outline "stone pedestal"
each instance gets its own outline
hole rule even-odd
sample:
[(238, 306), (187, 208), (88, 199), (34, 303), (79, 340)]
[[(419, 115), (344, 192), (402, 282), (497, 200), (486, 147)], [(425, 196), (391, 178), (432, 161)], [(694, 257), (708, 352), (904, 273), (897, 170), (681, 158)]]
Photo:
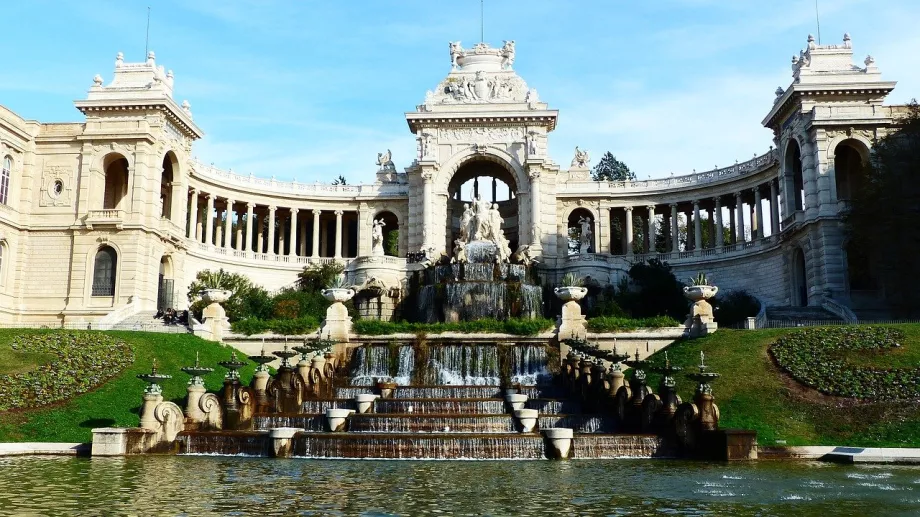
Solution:
[(202, 294), (202, 299), (208, 304), (202, 312), (202, 323), (194, 326), (193, 331), (195, 335), (204, 339), (216, 341), (222, 341), (225, 334), (230, 331), (230, 324), (224, 308), (219, 304), (228, 300), (232, 294), (231, 291), (216, 289), (207, 289)]
[(706, 285), (697, 285), (684, 287), (684, 293), (687, 298), (694, 302), (691, 309), (685, 324), (688, 330), (689, 337), (693, 338), (705, 336), (716, 331), (718, 327), (714, 319), (712, 306), (706, 301), (714, 296), (718, 291), (718, 287)]
[(336, 302), (326, 309), (326, 317), (323, 323), (321, 334), (322, 338), (343, 342), (347, 342), (352, 329), (352, 321), (344, 304), (340, 302)]
[(510, 407), (512, 411), (522, 410), (528, 399), (528, 396), (524, 394), (506, 394), (506, 400)]
[(557, 322), (556, 336), (558, 341), (562, 341), (568, 339), (579, 339), (583, 340), (587, 338), (587, 334), (586, 319), (582, 313), (578, 300), (582, 299), (587, 293), (587, 289), (582, 287), (559, 287), (554, 290), (556, 296), (565, 301), (559, 318)]
[(344, 432), (346, 429), (347, 418), (356, 411), (349, 409), (331, 408), (326, 410), (326, 418), (328, 427), (331, 432)]
[(186, 418), (191, 421), (197, 423), (204, 421), (205, 415), (198, 405), (202, 397), (206, 392), (206, 388), (203, 386), (194, 384), (190, 384), (187, 389), (187, 396), (185, 412)]
[(357, 411), (360, 414), (368, 413), (372, 410), (374, 402), (379, 396), (375, 394), (358, 394), (355, 399), (356, 403)]
[(549, 428), (541, 430), (546, 442), (546, 456), (552, 459), (568, 459), (574, 436), (574, 431), (570, 428)]
[(608, 392), (611, 397), (615, 396), (620, 387), (626, 386), (625, 378), (625, 374), (619, 370), (612, 370), (607, 373), (607, 383)]
[(128, 439), (127, 434), (128, 429), (124, 428), (97, 428), (92, 430), (92, 439), (91, 456), (123, 456), (127, 454), (127, 443)]
[(289, 458), (292, 454), (292, 445), (293, 439), (297, 433), (305, 431), (303, 428), (274, 428), (269, 430), (269, 435), (272, 445), (272, 449), (274, 457), (283, 458)]
[(161, 394), (157, 393), (144, 393), (142, 406), (140, 412), (140, 427), (148, 430), (157, 431), (160, 429), (160, 424), (155, 415), (156, 407), (163, 402), (163, 398)]

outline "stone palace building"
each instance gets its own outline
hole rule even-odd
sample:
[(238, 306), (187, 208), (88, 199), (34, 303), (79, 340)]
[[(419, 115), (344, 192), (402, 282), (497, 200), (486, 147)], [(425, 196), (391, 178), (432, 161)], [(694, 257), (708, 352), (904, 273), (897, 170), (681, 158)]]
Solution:
[[(173, 100), (174, 74), (157, 65), (152, 51), (145, 62), (128, 63), (119, 52), (111, 81), (96, 75), (85, 99), (74, 102), (85, 118), (83, 122), (45, 123), (28, 120), (0, 107), (0, 323), (112, 323), (144, 311), (187, 306), (186, 289), (199, 270), (220, 268), (245, 274), (269, 290), (291, 285), (305, 266), (323, 261), (343, 261), (354, 283), (372, 287), (386, 313), (404, 295), (406, 274), (441, 253), (450, 254), (466, 201), (478, 194), (498, 204), (511, 249), (536, 259), (547, 283), (572, 270), (602, 284), (616, 284), (634, 262), (655, 257), (672, 264), (679, 279), (704, 271), (724, 290), (745, 289), (770, 306), (815, 306), (845, 317), (876, 304), (879, 297), (867, 255), (847, 245), (840, 217), (875, 139), (884, 134), (903, 107), (883, 105), (896, 83), (883, 80), (871, 56), (854, 65), (850, 38), (846, 34), (841, 45), (817, 45), (812, 37), (792, 62), (793, 81), (765, 108), (764, 126), (774, 131), (774, 143), (764, 153), (723, 168), (647, 181), (593, 182), (588, 153), (577, 148), (575, 158), (560, 164), (547, 154), (547, 143), (559, 117), (514, 70), (514, 41), (496, 49), (481, 43), (469, 49), (450, 44), (450, 72), (405, 119), (417, 142), (417, 156), (405, 170), (397, 170), (388, 152), (379, 154), (375, 183), (358, 185), (289, 183), (222, 170), (192, 159), (193, 143), (202, 136), (187, 102)], [(584, 245), (570, 245), (571, 228)], [(380, 245), (380, 229), (390, 241), (385, 250)]]

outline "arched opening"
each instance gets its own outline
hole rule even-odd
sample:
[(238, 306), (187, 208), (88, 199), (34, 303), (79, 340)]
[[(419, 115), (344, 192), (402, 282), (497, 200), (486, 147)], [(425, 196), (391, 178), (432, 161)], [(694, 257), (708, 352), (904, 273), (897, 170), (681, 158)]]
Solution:
[(569, 215), (567, 221), (567, 237), (568, 241), (567, 250), (567, 255), (573, 255), (583, 253), (595, 253), (595, 220), (593, 214), (588, 210), (584, 208), (579, 208), (572, 211)]
[(117, 271), (117, 255), (114, 249), (109, 246), (103, 246), (97, 251), (94, 261), (92, 289), (92, 296), (114, 296)]
[(871, 249), (865, 246), (860, 246), (849, 240), (843, 248), (847, 273), (847, 287), (851, 302), (851, 308), (876, 308), (877, 304), (879, 285), (878, 277), (875, 270), (871, 253)]
[(804, 209), (804, 200), (805, 198), (801, 151), (798, 142), (794, 139), (790, 139), (786, 149), (784, 169), (785, 173), (785, 183), (788, 201), (787, 209), (791, 212)]
[(381, 228), (381, 244), (383, 249), (384, 255), (391, 256), (400, 256), (399, 243), (399, 223), (396, 215), (389, 211), (382, 211), (373, 218), (374, 221), (382, 221), (383, 225)]
[(163, 218), (171, 218), (172, 214), (172, 200), (174, 176), (175, 167), (177, 160), (174, 153), (170, 150), (163, 158), (160, 189), (159, 195), (161, 208), (160, 216)]
[(850, 139), (840, 143), (834, 150), (834, 168), (835, 182), (838, 200), (850, 200), (853, 194), (863, 188), (865, 179), (865, 161), (864, 156), (865, 146), (860, 142)]
[(118, 154), (113, 154), (106, 157), (104, 162), (105, 178), (105, 184), (103, 202), (103, 209), (124, 209), (124, 199), (127, 195), (128, 185), (128, 176), (129, 164), (126, 158)]
[(517, 194), (517, 185), (512, 171), (495, 162), (477, 158), (467, 162), (458, 168), (452, 177), (448, 187), (449, 200), (447, 206), (447, 218), (449, 226), (448, 237), (448, 249), (453, 249), (455, 240), (459, 239), (462, 217), (467, 205), (478, 198), (496, 205), (503, 221), (501, 226), (504, 237), (508, 240), (511, 251), (517, 249), (519, 241), (519, 210)]
[(163, 311), (168, 308), (175, 309), (174, 302), (174, 286), (173, 269), (171, 259), (167, 256), (163, 256), (160, 261), (158, 279), (158, 286), (157, 309)]
[(2, 164), (2, 172), (0, 172), (0, 203), (5, 205), (9, 203), (9, 196), (11, 179), (12, 159), (10, 156), (4, 156)]
[(6, 242), (0, 240), (0, 286), (5, 285), (5, 264), (8, 259), (7, 258)]
[(808, 306), (808, 294), (806, 266), (804, 253), (801, 248), (795, 248), (792, 257), (792, 281), (793, 293), (792, 306)]

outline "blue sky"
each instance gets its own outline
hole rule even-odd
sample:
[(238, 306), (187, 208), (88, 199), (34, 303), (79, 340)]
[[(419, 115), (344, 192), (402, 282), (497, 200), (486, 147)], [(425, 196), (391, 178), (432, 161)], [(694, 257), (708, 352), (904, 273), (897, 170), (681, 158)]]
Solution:
[[(0, 79), (0, 102), (25, 118), (46, 121), (82, 120), (71, 101), (83, 98), (96, 73), (111, 81), (115, 53), (123, 51), (127, 62), (143, 61), (146, 6), (152, 6), (150, 44), (158, 63), (175, 72), (175, 100), (188, 99), (205, 137), (195, 145), (194, 154), (204, 161), (242, 173), (306, 182), (327, 181), (342, 173), (353, 183), (374, 180), (376, 153), (391, 148), (398, 169), (410, 165), (416, 145), (403, 119), (449, 71), (448, 41), (460, 39), (467, 48), (479, 41), (479, 0), (198, 1), (114, 0), (6, 2), (0, 44), (5, 51)], [(816, 33), (814, 0), (659, 0), (633, 1), (485, 0), (485, 40), (494, 46), (513, 38), (517, 48), (516, 71), (539, 92), (541, 99), (560, 112), (557, 130), (550, 136), (550, 155), (566, 168), (576, 145), (589, 150), (596, 161), (605, 150), (610, 150), (644, 178), (681, 174), (747, 159), (768, 149), (773, 135), (759, 124), (772, 103), (775, 87), (791, 82), (790, 57), (805, 45), (807, 33)], [(917, 0), (820, 0), (822, 43), (839, 43), (844, 32), (851, 33), (857, 63), (872, 53), (886, 80), (900, 81), (889, 101), (903, 103), (920, 94), (920, 36), (913, 27), (920, 14)]]

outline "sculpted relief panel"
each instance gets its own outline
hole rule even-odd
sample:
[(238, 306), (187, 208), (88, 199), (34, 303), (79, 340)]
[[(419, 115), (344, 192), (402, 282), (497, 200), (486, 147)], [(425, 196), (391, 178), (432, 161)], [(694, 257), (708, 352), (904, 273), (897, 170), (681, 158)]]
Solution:
[(524, 139), (524, 129), (519, 127), (480, 127), (476, 128), (441, 128), (439, 131), (439, 140), (448, 143), (458, 142), (467, 143), (506, 142), (520, 141)]
[(73, 185), (72, 187), (73, 171), (69, 166), (54, 165), (44, 167), (42, 174), (42, 183), (39, 204), (44, 207), (51, 206), (56, 207), (65, 206), (71, 206), (73, 202), (72, 197)]

